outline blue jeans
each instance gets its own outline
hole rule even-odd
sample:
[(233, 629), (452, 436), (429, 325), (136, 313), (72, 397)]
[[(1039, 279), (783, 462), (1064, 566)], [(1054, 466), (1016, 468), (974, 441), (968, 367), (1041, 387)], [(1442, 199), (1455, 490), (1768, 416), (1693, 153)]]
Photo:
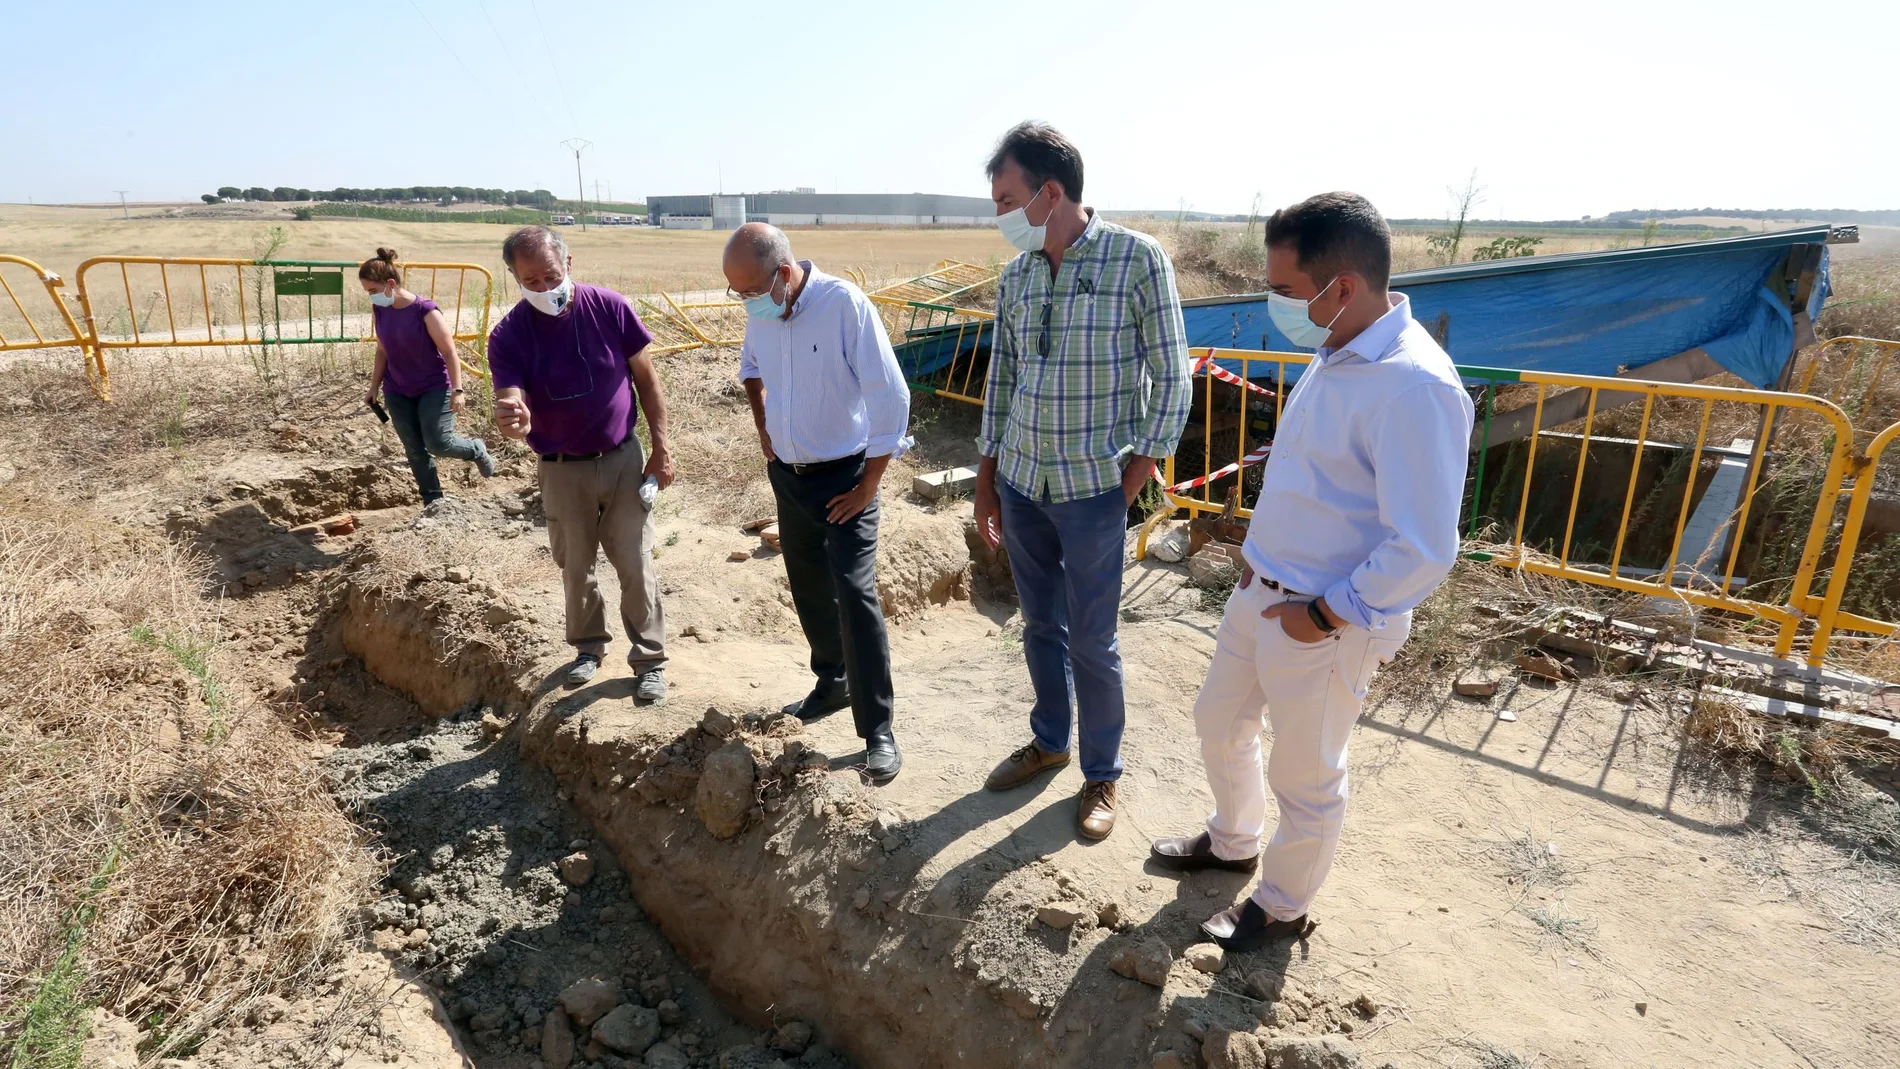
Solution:
[(441, 457), (473, 461), (487, 454), (486, 443), (479, 439), (463, 438), (455, 433), (454, 413), (447, 389), (435, 389), (412, 398), (388, 391), (384, 391), (384, 400), (391, 419), (391, 424), (404, 447), (406, 456), (417, 483), (421, 499), (425, 505), (444, 495), (433, 457)]
[(1024, 644), (1028, 670), (1036, 697), (1030, 718), (1036, 744), (1049, 752), (1069, 751), (1072, 707), (1079, 725), (1081, 769), (1087, 781), (1118, 780), (1122, 770), (1120, 747), (1125, 721), (1122, 665), (1117, 638), (1127, 506), (1120, 486), (1098, 496), (1059, 503), (1037, 502), (998, 478), (1003, 535), (1025, 622)]

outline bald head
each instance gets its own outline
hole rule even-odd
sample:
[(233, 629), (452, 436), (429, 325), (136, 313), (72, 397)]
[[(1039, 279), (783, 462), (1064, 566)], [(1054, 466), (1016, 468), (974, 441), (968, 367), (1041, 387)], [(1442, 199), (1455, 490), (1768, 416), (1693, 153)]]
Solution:
[(785, 234), (776, 227), (761, 222), (750, 222), (739, 227), (730, 238), (724, 252), (723, 269), (731, 289), (740, 295), (771, 292), (776, 276), (786, 273), (788, 283), (796, 272), (790, 244)]

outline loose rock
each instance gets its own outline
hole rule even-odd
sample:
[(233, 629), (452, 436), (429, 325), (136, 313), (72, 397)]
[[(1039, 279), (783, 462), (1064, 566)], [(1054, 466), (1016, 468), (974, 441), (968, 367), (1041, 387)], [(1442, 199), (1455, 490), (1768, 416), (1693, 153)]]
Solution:
[(734, 740), (727, 743), (707, 758), (695, 792), (695, 813), (714, 838), (727, 839), (737, 835), (744, 827), (753, 803), (754, 763), (750, 750), (742, 740)]
[(1358, 1051), (1349, 1041), (1334, 1035), (1296, 1036), (1268, 1038), (1264, 1044), (1264, 1051), (1274, 1069), (1358, 1069), (1361, 1063)]
[(1109, 962), (1110, 969), (1120, 975), (1157, 987), (1164, 985), (1173, 962), (1173, 954), (1165, 943), (1158, 939), (1150, 939), (1140, 944), (1124, 949)]
[(541, 1060), (546, 1069), (567, 1069), (573, 1058), (575, 1046), (567, 1015), (558, 1005), (544, 1017), (540, 1050)]
[(654, 1045), (646, 1051), (644, 1061), (645, 1069), (688, 1069), (689, 1061), (686, 1055), (668, 1043), (661, 1042)]
[(618, 1000), (616, 986), (613, 982), (596, 979), (578, 980), (560, 993), (558, 1001), (572, 1019), (582, 1026), (590, 1025), (613, 1009)]
[(1218, 945), (1209, 943), (1191, 945), (1184, 953), (1183, 958), (1198, 971), (1211, 974), (1220, 972), (1224, 965), (1224, 952)]
[(770, 1041), (772, 1047), (784, 1053), (794, 1055), (802, 1054), (812, 1041), (813, 1031), (810, 1025), (802, 1021), (794, 1020), (781, 1025), (773, 1035)]
[(1268, 1069), (1281, 1063), (1269, 1059), (1265, 1039), (1249, 1033), (1241, 1033), (1223, 1029), (1209, 1030), (1201, 1051), (1209, 1069)]
[(659, 1038), (662, 1027), (658, 1011), (644, 1007), (625, 1004), (616, 1007), (594, 1024), (592, 1036), (605, 1046), (624, 1054), (641, 1055)]
[(1074, 901), (1058, 900), (1042, 906), (1038, 911), (1038, 918), (1043, 924), (1056, 929), (1069, 929), (1084, 918), (1094, 918), (1095, 912), (1084, 903)]
[(557, 865), (562, 880), (571, 887), (581, 887), (590, 882), (595, 872), (595, 862), (586, 851), (578, 851), (560, 859)]

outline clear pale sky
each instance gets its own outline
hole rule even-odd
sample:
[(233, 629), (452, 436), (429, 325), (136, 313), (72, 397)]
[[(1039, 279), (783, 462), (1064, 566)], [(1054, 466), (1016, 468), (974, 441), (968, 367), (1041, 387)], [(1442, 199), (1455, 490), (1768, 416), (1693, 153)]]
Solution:
[(573, 160), (558, 143), (578, 134), (594, 141), (582, 169), (621, 201), (662, 194), (815, 186), (822, 191), (988, 193), (981, 166), (998, 133), (1023, 117), (1050, 120), (1078, 142), (1086, 162), (1085, 202), (1102, 207), (1246, 212), (1258, 193), (1268, 208), (1329, 188), (1362, 191), (1393, 217), (1443, 216), (1451, 187), (1477, 169), (1487, 218), (1566, 218), (1653, 207), (1900, 209), (1900, 4), (1893, 0), (1504, 2), (1208, 3), (1065, 2), (669, 4), (539, 0), (416, 0), (286, 5), (103, 0), (74, 5), (0, 0), (0, 40), (8, 96), (0, 111), (0, 201), (74, 201), (187, 199), (225, 184), (310, 187), (453, 184), (575, 192)]

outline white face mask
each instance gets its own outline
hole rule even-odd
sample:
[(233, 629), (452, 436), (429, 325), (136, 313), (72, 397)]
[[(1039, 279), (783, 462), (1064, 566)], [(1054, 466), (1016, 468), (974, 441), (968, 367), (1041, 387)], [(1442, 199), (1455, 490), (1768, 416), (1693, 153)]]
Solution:
[(393, 307), (395, 300), (395, 295), (379, 291), (370, 293), (367, 297), (374, 307)]
[(997, 224), (1003, 236), (1015, 247), (1024, 252), (1035, 252), (1043, 249), (1046, 241), (1047, 216), (1043, 225), (1033, 225), (1028, 222), (1027, 207), (1041, 197), (1039, 189), (1028, 204), (996, 217)]
[(522, 292), (523, 299), (529, 302), (536, 310), (551, 316), (559, 316), (572, 302), (573, 284), (571, 278), (564, 278), (561, 283), (548, 291), (534, 291), (523, 287)]

